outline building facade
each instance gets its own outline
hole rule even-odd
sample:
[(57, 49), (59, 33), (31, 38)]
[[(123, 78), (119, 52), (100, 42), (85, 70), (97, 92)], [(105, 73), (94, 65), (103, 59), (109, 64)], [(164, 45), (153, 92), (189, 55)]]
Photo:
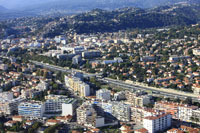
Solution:
[(71, 90), (75, 92), (75, 94), (79, 95), (81, 97), (85, 97), (90, 95), (90, 86), (82, 81), (81, 80), (80, 78), (74, 77), (65, 76), (65, 82), (66, 86), (70, 88)]
[(74, 111), (76, 107), (77, 100), (72, 98), (68, 98), (67, 96), (57, 95), (49, 95), (44, 98), (46, 99), (45, 106), (45, 113), (53, 113), (62, 114), (62, 116), (66, 116), (69, 115), (73, 116), (74, 115)]
[(143, 121), (143, 127), (148, 130), (149, 133), (152, 133), (161, 132), (171, 127), (171, 122), (172, 118), (171, 114), (160, 114), (153, 116), (145, 117)]
[(199, 108), (197, 106), (193, 106), (183, 105), (184, 106), (179, 106), (178, 109), (178, 119), (183, 120), (181, 121), (191, 122), (191, 119), (193, 110), (197, 110)]
[(97, 99), (106, 100), (110, 100), (111, 98), (111, 91), (106, 89), (100, 89), (102, 90), (98, 90), (96, 93), (96, 97)]
[(26, 99), (20, 98), (15, 98), (17, 99), (7, 100), (1, 100), (0, 105), (0, 114), (5, 115), (9, 115), (13, 114), (13, 113), (18, 111), (18, 105)]
[(148, 105), (150, 102), (150, 96), (146, 95), (139, 94), (128, 91), (126, 91), (126, 98), (128, 102), (132, 105), (136, 107), (144, 107), (144, 105)]
[(23, 102), (19, 104), (18, 109), (18, 114), (21, 116), (33, 118), (42, 118), (44, 114), (45, 110), (45, 104), (42, 102), (31, 101), (29, 102)]

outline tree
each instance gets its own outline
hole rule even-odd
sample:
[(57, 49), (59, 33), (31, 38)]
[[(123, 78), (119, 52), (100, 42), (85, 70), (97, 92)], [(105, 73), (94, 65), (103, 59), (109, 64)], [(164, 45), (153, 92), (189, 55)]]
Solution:
[(192, 99), (190, 98), (186, 98), (183, 102), (184, 104), (188, 104), (191, 105), (192, 103)]
[(49, 127), (46, 129), (45, 129), (44, 133), (55, 133), (55, 130), (61, 125), (56, 124), (56, 125)]
[(33, 128), (29, 128), (28, 131), (28, 133), (34, 133), (35, 130)]
[(38, 76), (40, 76), (40, 71), (41, 70), (37, 69), (36, 74)]
[(180, 103), (182, 101), (178, 98), (173, 100), (173, 101), (177, 103)]
[(194, 121), (195, 118), (194, 117), (190, 117), (190, 120), (193, 121)]
[(58, 89), (59, 87), (60, 86), (56, 83), (53, 84), (53, 89)]
[(129, 58), (130, 62), (132, 62), (133, 61), (133, 57), (131, 55)]
[(39, 76), (43, 76), (44, 75), (44, 71), (42, 70), (40, 70), (39, 75)]
[(47, 78), (48, 74), (48, 72), (46, 70), (43, 75), (44, 78)]
[(3, 123), (0, 123), (0, 131), (4, 131), (5, 128)]
[(86, 65), (85, 63), (86, 68), (91, 68), (91, 66), (89, 62), (89, 60), (87, 60)]
[(19, 66), (17, 69), (17, 72), (21, 72), (21, 68)]

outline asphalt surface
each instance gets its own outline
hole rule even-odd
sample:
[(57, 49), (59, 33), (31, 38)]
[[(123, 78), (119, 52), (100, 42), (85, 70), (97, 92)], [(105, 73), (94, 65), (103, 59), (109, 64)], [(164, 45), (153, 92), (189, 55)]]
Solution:
[(154, 94), (158, 95), (172, 98), (178, 98), (184, 100), (187, 98), (191, 98), (193, 101), (200, 102), (198, 97), (197, 96), (193, 96), (192, 93), (187, 93), (176, 91), (170, 91), (166, 89), (164, 92), (162, 89), (157, 88), (147, 87), (139, 85), (129, 84), (131, 83), (125, 83), (124, 81), (116, 80), (108, 78), (104, 78), (102, 79), (98, 79), (101, 81), (106, 83), (115, 85), (119, 87), (126, 88), (130, 90), (138, 90), (147, 91), (145, 90), (152, 91)]

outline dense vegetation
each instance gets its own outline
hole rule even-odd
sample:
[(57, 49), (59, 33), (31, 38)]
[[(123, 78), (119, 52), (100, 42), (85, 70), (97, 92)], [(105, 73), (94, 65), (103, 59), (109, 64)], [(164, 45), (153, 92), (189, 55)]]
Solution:
[(71, 19), (66, 19), (66, 21), (59, 24), (54, 27), (45, 34), (45, 36), (52, 37), (58, 34), (59, 33), (65, 32), (66, 30), (73, 29), (78, 33), (88, 33), (107, 32), (111, 32), (121, 30), (131, 29), (138, 28), (149, 28), (162, 27), (176, 25), (184, 25), (195, 24), (199, 21), (200, 17), (200, 5), (189, 5), (185, 6), (180, 4), (181, 5), (168, 6), (164, 6), (152, 9), (146, 9), (146, 10), (138, 8), (125, 8), (112, 11), (108, 11), (99, 9), (92, 10), (91, 12), (83, 13), (70, 18)]

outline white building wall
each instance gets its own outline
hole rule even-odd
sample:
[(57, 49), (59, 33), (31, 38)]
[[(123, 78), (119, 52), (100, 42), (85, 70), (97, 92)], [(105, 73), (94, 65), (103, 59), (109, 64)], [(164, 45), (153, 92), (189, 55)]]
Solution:
[(170, 115), (165, 115), (165, 116), (157, 118), (158, 119), (151, 119), (153, 120), (145, 119), (143, 121), (143, 127), (147, 129), (149, 133), (155, 133), (159, 131), (163, 131), (170, 127), (171, 127), (171, 120), (172, 116)]
[(153, 133), (153, 128), (154, 124), (152, 120), (144, 119), (143, 122), (143, 127), (148, 130), (149, 133)]
[(102, 117), (98, 117), (100, 118), (96, 118), (96, 127), (103, 127), (105, 123), (104, 124), (105, 119)]
[(71, 104), (62, 104), (62, 116), (66, 116), (70, 115), (73, 116), (74, 114), (73, 105)]
[(110, 97), (110, 91), (104, 89), (102, 90), (97, 91), (96, 97), (98, 98), (96, 99), (108, 100), (112, 99)]
[(81, 84), (81, 92), (82, 96), (86, 97), (84, 96), (90, 96), (90, 86), (85, 84)]

